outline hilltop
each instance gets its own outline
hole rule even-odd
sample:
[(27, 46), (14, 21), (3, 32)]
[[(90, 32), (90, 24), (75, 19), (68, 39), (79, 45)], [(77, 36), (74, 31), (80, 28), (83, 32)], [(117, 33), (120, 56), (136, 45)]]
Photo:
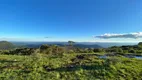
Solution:
[(16, 48), (15, 47), (15, 45), (7, 41), (0, 41), (0, 50), (8, 50)]

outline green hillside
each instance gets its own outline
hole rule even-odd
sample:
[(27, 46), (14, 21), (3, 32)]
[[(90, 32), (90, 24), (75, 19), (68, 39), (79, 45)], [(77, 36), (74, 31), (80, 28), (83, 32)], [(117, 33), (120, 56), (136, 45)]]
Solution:
[(9, 50), (15, 48), (15, 45), (9, 42), (5, 41), (0, 41), (0, 50)]

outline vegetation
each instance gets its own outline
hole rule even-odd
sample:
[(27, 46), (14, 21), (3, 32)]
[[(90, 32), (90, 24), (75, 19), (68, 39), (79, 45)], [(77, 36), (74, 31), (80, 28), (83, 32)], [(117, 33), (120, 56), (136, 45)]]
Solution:
[(11, 43), (6, 41), (0, 41), (0, 50), (8, 50), (16, 48), (14, 47), (16, 46)]
[(73, 41), (68, 41), (69, 45), (71, 46), (76, 42)]
[(92, 54), (91, 55), (87, 54), (86, 55), (82, 54), (64, 54), (62, 57), (50, 55), (50, 56), (38, 54), (34, 54), (30, 56), (6, 55), (0, 55), (0, 79), (3, 80), (47, 80), (61, 80), (59, 79), (66, 80), (72, 80), (76, 79), (83, 80), (92, 80), (96, 79), (109, 80), (117, 80), (115, 79), (122, 80), (141, 80), (142, 78), (142, 60), (130, 59), (122, 57), (111, 57), (107, 59), (100, 59), (96, 56)]
[[(38, 48), (23, 48), (11, 50), (1, 50), (0, 53), (0, 80), (142, 80), (142, 61), (141, 59), (129, 58), (122, 56), (123, 55), (130, 53), (135, 55), (136, 54), (141, 54), (141, 48), (139, 44), (134, 46), (121, 46), (119, 47), (115, 46), (108, 48), (82, 48), (71, 46), (66, 46), (48, 45), (44, 44), (46, 45), (43, 45)], [(110, 53), (116, 56), (109, 56), (106, 58), (100, 58), (100, 54)]]
[(137, 44), (139, 45), (129, 46), (119, 46), (121, 47), (115, 46), (111, 47), (106, 49), (106, 52), (110, 52), (123, 54), (123, 55), (127, 54), (136, 55), (142, 55), (142, 42), (141, 42), (139, 43)]
[(137, 45), (131, 46), (113, 46), (109, 48), (85, 48), (73, 46), (74, 41), (73, 43), (73, 41), (69, 41), (69, 45), (65, 46), (51, 45), (49, 45), (45, 44), (40, 46), (40, 48), (20, 48), (9, 50), (3, 50), (2, 49), (1, 54), (5, 54), (18, 55), (31, 55), (33, 53), (38, 51), (43, 54), (53, 54), (57, 55), (61, 54), (62, 55), (64, 53), (104, 53), (102, 54), (106, 53), (110, 53), (122, 55), (137, 55), (141, 56), (142, 55), (142, 51), (141, 42)]

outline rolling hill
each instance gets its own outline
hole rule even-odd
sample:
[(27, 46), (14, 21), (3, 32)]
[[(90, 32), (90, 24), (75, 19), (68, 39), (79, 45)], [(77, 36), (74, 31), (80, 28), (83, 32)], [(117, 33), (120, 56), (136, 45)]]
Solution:
[(7, 50), (14, 49), (16, 46), (13, 44), (9, 42), (5, 41), (0, 41), (0, 50)]

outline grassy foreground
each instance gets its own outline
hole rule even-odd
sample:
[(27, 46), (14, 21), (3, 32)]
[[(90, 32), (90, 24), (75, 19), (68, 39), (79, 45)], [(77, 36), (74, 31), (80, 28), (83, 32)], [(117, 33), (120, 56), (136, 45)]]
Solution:
[(30, 56), (6, 55), (0, 55), (0, 80), (142, 80), (142, 60), (132, 59), (121, 57), (111, 57), (107, 59), (100, 59), (96, 56), (92, 54), (93, 55), (82, 54), (76, 55), (78, 54), (65, 54), (62, 56), (54, 56), (50, 55), (50, 56), (38, 54), (34, 54)]

